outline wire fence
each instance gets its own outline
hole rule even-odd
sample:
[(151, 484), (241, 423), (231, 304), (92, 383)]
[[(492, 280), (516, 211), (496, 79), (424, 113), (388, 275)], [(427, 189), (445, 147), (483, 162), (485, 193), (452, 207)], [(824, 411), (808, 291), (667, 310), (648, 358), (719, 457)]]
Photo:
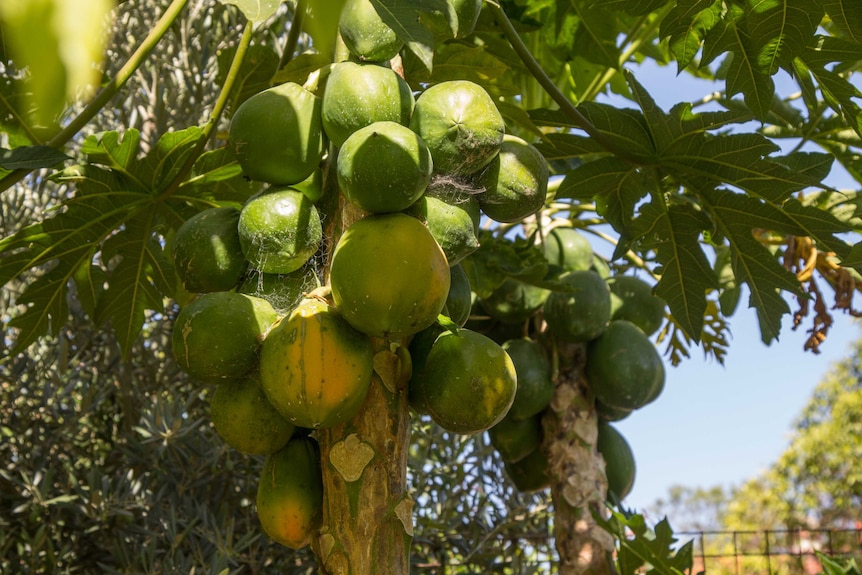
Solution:
[[(741, 531), (696, 531), (675, 533), (680, 545), (692, 540), (694, 558), (692, 574), (715, 575), (817, 575), (824, 572), (816, 552), (844, 561), (853, 559), (862, 564), (862, 528), (849, 529), (804, 529)], [(491, 541), (486, 541), (481, 550), (466, 553), (451, 542), (426, 545), (423, 550), (423, 561), (413, 564), (413, 572), (422, 575), (457, 575), (488, 574), (511, 575), (546, 575), (558, 573), (553, 538), (543, 534), (529, 534), (521, 537), (498, 537)]]
[(857, 563), (862, 559), (862, 529), (800, 529), (749, 531), (710, 531), (680, 532), (676, 534), (681, 540), (694, 539), (694, 568), (692, 572), (707, 575), (814, 575), (824, 572), (815, 552), (841, 560), (856, 559)]

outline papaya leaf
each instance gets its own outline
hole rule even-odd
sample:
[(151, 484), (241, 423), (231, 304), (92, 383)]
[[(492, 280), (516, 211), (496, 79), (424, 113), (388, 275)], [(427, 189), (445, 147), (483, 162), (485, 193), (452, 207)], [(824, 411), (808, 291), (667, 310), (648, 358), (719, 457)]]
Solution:
[(604, 7), (604, 2), (599, 5), (591, 5), (583, 0), (556, 0), (558, 19), (569, 13), (574, 14), (579, 19), (571, 50), (576, 54), (591, 62), (613, 69), (618, 69), (620, 64), (620, 52), (615, 42), (616, 36), (616, 19), (615, 14)]
[[(562, 159), (567, 159), (587, 154), (598, 153), (605, 151), (593, 139), (583, 136), (565, 133), (551, 133), (545, 135), (544, 140), (535, 144), (535, 146), (543, 155), (548, 161)], [(534, 121), (538, 126), (542, 124), (539, 122), (535, 122), (534, 118), (531, 114), (530, 119)]]
[(71, 159), (69, 156), (51, 147), (40, 145), (31, 146), (18, 147), (11, 150), (0, 148), (0, 168), (8, 170), (23, 169), (31, 170), (35, 169), (52, 167)]
[(154, 233), (153, 227), (155, 208), (139, 210), (134, 218), (127, 221), (124, 228), (103, 243), (104, 257), (118, 262), (110, 272), (108, 288), (99, 300), (95, 318), (96, 323), (109, 322), (117, 337), (124, 354), (128, 355), (142, 328), (146, 310), (161, 310), (164, 306), (162, 295), (172, 295), (174, 272)]
[[(711, 218), (721, 233), (728, 239), (731, 250), (731, 263), (736, 279), (748, 285), (750, 292), (749, 305), (757, 311), (762, 341), (768, 345), (780, 334), (781, 316), (790, 312), (789, 306), (782, 296), (781, 291), (787, 291), (797, 295), (803, 294), (796, 276), (781, 265), (765, 246), (755, 239), (752, 231), (759, 223), (772, 220), (773, 212), (767, 212), (771, 207), (745, 196), (724, 190), (702, 190), (700, 196), (709, 210)], [(742, 213), (747, 214), (745, 218), (739, 217)]]
[(723, 17), (710, 31), (703, 43), (702, 65), (707, 65), (723, 53), (730, 52), (725, 71), (727, 98), (742, 93), (746, 104), (758, 119), (765, 119), (769, 112), (775, 90), (774, 83), (768, 70), (764, 70), (759, 59), (759, 55), (745, 26), (743, 8), (737, 5), (731, 5)]
[(331, 60), (322, 54), (314, 52), (301, 54), (292, 59), (285, 67), (280, 69), (271, 79), (271, 83), (275, 85), (287, 82), (293, 82), (301, 85), (306, 82), (310, 74), (329, 64)]
[(519, 89), (512, 81), (511, 67), (482, 47), (453, 42), (439, 45), (434, 52), (433, 61), (433, 68), (430, 72), (425, 65), (416, 58), (404, 57), (405, 75), (410, 78), (412, 84), (434, 84), (451, 80), (468, 80), (478, 84), (494, 95), (515, 95)]
[(231, 4), (236, 6), (245, 16), (252, 23), (257, 26), (269, 19), (275, 13), (282, 2), (281, 0), (219, 0), (224, 4)]
[(178, 176), (185, 162), (194, 149), (196, 144), (203, 134), (203, 130), (196, 125), (182, 130), (169, 132), (161, 136), (142, 162), (140, 178), (145, 181), (149, 181), (150, 190), (155, 193), (164, 189)]
[(8, 147), (13, 148), (35, 144), (31, 130), (23, 119), (29, 116), (27, 104), (28, 99), (28, 87), (22, 79), (14, 78), (7, 74), (0, 77), (0, 131), (8, 137)]
[(862, 273), (862, 249), (862, 240), (852, 246), (852, 248), (846, 257), (841, 262), (843, 266), (853, 268)]
[(628, 173), (635, 169), (632, 165), (615, 157), (604, 157), (593, 161), (584, 163), (573, 170), (567, 173), (556, 194), (556, 198), (570, 198), (582, 200), (591, 200), (597, 195), (610, 192), (619, 187), (620, 183), (624, 180)]
[(76, 295), (84, 310), (90, 317), (91, 319), (95, 317), (97, 306), (102, 293), (104, 292), (104, 284), (107, 280), (107, 276), (102, 267), (93, 264), (89, 261), (85, 259), (74, 273), (74, 280), (76, 288)]
[(688, 542), (678, 549), (674, 548), (678, 540), (666, 518), (662, 519), (650, 533), (643, 516), (636, 514), (627, 515), (611, 508), (611, 517), (607, 519), (596, 517), (597, 523), (612, 535), (619, 543), (618, 562), (621, 575), (635, 575), (641, 567), (648, 564), (651, 569), (647, 572), (653, 575), (682, 575), (692, 569), (692, 543)]
[(434, 38), (430, 30), (421, 23), (421, 13), (429, 8), (429, 2), (433, 5), (432, 0), (425, 0), (421, 2), (410, 0), (370, 0), (381, 19), (391, 28), (407, 47), (423, 64), (428, 71), (433, 70), (434, 48)]
[(848, 80), (839, 74), (821, 67), (814, 66), (805, 61), (805, 56), (800, 57), (805, 63), (812, 77), (816, 80), (825, 101), (833, 110), (842, 115), (849, 126), (862, 136), (862, 109), (853, 99), (862, 98), (862, 92)]
[(754, 56), (759, 70), (770, 75), (775, 74), (780, 67), (788, 65), (796, 55), (804, 49), (814, 35), (823, 17), (823, 9), (815, 2), (808, 0), (764, 0), (752, 4), (746, 15), (745, 22), (751, 41)]
[(654, 293), (666, 301), (673, 316), (688, 338), (699, 342), (703, 326), (707, 291), (718, 288), (718, 282), (714, 272), (699, 243), (699, 237), (702, 231), (711, 227), (711, 223), (704, 214), (687, 205), (667, 206), (653, 200), (640, 207), (640, 215), (632, 221), (632, 240), (643, 248), (655, 250), (657, 260), (661, 266), (661, 276)]
[(587, 7), (590, 9), (601, 7), (607, 10), (624, 13), (629, 15), (638, 16), (646, 15), (659, 9), (667, 4), (667, 0), (591, 0)]
[(854, 0), (819, 0), (839, 34), (862, 45), (862, 4)]
[(231, 147), (226, 146), (200, 154), (193, 168), (191, 177), (180, 185), (179, 192), (171, 197), (171, 201), (179, 199), (208, 207), (213, 207), (218, 204), (236, 204), (238, 208), (252, 195), (260, 190), (261, 184), (244, 179), (242, 170), (236, 159), (234, 151)]
[(721, 16), (722, 4), (721, 0), (679, 0), (660, 24), (659, 38), (663, 39), (668, 38), (671, 52), (677, 60), (678, 73), (690, 64), (699, 50), (706, 35), (718, 22)]
[(129, 129), (122, 136), (116, 131), (105, 132), (88, 136), (82, 146), (82, 152), (87, 155), (88, 162), (101, 165), (126, 177), (129, 182), (133, 182), (139, 191), (147, 190), (146, 179), (138, 179), (136, 175), (140, 140), (140, 132), (135, 129)]

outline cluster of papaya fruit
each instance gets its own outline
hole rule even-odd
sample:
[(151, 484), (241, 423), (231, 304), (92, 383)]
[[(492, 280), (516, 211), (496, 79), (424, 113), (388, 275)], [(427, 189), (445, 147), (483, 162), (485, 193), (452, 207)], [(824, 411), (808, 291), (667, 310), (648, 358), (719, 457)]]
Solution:
[[(314, 431), (348, 422), (361, 409), (372, 381), (375, 352), (395, 349), (402, 359), (412, 407), (451, 432), (470, 434), (489, 430), (517, 486), (539, 488), (533, 474), (543, 475), (540, 417), (555, 389), (540, 340), (501, 338), (474, 316), (485, 314), (504, 325), (524, 325), (543, 310), (548, 333), (564, 341), (587, 342), (595, 357), (623, 354), (602, 368), (602, 359), (590, 360), (588, 377), (604, 413), (618, 415), (638, 407), (660, 391), (657, 354), (637, 365), (634, 356), (653, 346), (627, 314), (627, 297), (612, 311), (612, 294), (624, 291), (625, 277), (607, 281), (581, 261), (570, 263), (572, 251), (558, 228), (544, 239), (546, 256), (567, 272), (560, 276), (561, 291), (548, 291), (510, 277), (477, 302), (467, 269), (480, 245), (480, 219), (517, 223), (541, 210), (546, 200), (549, 171), (542, 154), (528, 142), (509, 134), (492, 96), (470, 81), (447, 81), (427, 87), (417, 95), (388, 64), (402, 46), (368, 0), (347, 0), (339, 28), (351, 58), (326, 68), (314, 92), (290, 81), (251, 95), (233, 112), (228, 141), (245, 176), (264, 187), (240, 208), (216, 207), (199, 212), (179, 229), (172, 245), (175, 268), (190, 299), (176, 317), (172, 346), (177, 363), (195, 379), (216, 385), (210, 409), (214, 427), (227, 444), (243, 453), (267, 456), (256, 497), (262, 529), (273, 539), (294, 549), (307, 544), (320, 518), (323, 493), (319, 450)], [(460, 35), (476, 20), (481, 1), (458, 0)], [(341, 229), (323, 230), (332, 214), (322, 209), (324, 203), (350, 213)], [(636, 386), (622, 378), (650, 378), (649, 393), (634, 393)], [(323, 200), (333, 190), (340, 195), (336, 203)], [(325, 177), (337, 179), (337, 186), (322, 183)]]
[[(665, 302), (653, 294), (650, 284), (632, 275), (612, 275), (607, 263), (594, 253), (587, 238), (563, 219), (554, 219), (537, 245), (544, 261), (522, 276), (501, 278), (472, 301), (472, 318), (467, 325), (501, 343), (515, 364), (518, 384), (516, 398), (506, 417), (487, 432), (515, 485), (524, 492), (547, 488), (547, 460), (541, 448), (543, 432), (541, 420), (554, 395), (554, 375), (547, 351), (556, 343), (584, 345), (584, 376), (600, 419), (597, 448), (605, 460), (610, 499), (621, 500), (631, 491), (635, 476), (635, 461), (629, 444), (611, 422), (620, 420), (655, 400), (664, 389), (665, 375), (662, 360), (649, 337), (663, 325), (665, 314)], [(472, 274), (481, 273), (482, 260), (463, 262)]]

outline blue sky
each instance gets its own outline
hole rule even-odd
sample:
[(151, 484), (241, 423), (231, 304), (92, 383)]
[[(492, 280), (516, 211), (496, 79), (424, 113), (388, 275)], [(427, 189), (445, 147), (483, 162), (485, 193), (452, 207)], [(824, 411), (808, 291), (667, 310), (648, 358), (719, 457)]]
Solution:
[[(666, 389), (658, 400), (616, 424), (633, 448), (637, 463), (637, 477), (634, 489), (625, 502), (628, 506), (641, 510), (667, 494), (670, 486), (710, 487), (716, 485), (738, 485), (770, 465), (788, 445), (793, 424), (817, 384), (833, 363), (848, 355), (850, 343), (861, 335), (857, 324), (847, 316), (836, 314), (836, 322), (819, 356), (803, 350), (807, 326), (791, 331), (791, 317), (786, 315), (780, 339), (768, 347), (761, 343), (755, 312), (747, 307), (744, 295), (731, 321), (732, 341), (724, 366), (704, 358), (699, 347), (692, 350), (691, 358), (675, 369), (668, 365)], [(717, 88), (713, 84), (675, 73), (675, 66), (662, 68), (651, 63), (636, 71), (638, 79), (665, 111), (680, 100), (696, 101)], [(830, 177), (830, 183), (839, 188), (858, 188), (840, 167)], [(785, 77), (776, 77), (778, 93), (784, 95), (799, 90)], [(614, 98), (613, 103), (633, 107), (631, 103)]]

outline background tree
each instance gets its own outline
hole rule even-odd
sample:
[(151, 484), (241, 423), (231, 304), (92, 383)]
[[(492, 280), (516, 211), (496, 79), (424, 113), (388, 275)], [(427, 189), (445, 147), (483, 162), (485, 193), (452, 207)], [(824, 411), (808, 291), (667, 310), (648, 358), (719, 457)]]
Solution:
[[(822, 183), (835, 159), (858, 178), (859, 92), (849, 80), (860, 59), (859, 10), (849, 2), (652, 2), (486, 3), (474, 35), (439, 42), (422, 22), (425, 4), (375, 0), (374, 7), (408, 47), (400, 53), (405, 77), (417, 89), (456, 77), (477, 81), (494, 97), (511, 131), (530, 137), (563, 179), (542, 214), (613, 240), (613, 273), (638, 270), (657, 279), (655, 292), (666, 300), (671, 314), (659, 337), (676, 363), (694, 342), (719, 359), (725, 354), (727, 322), (745, 288), (758, 315), (764, 342), (773, 340), (790, 308), (782, 294), (798, 298), (797, 322), (811, 316), (810, 348), (816, 350), (832, 322), (822, 284), (835, 290), (835, 307), (851, 312), (859, 250), (839, 235), (856, 229), (854, 193), (837, 194)], [(140, 24), (142, 40), (124, 48), (119, 34), (111, 48), (102, 90), (89, 103), (56, 117), (64, 103), (45, 99), (77, 90), (75, 82), (47, 91), (46, 78), (87, 67), (34, 56), (19, 33), (59, 29), (42, 26), (51, 13), (3, 8), (3, 32), (15, 50), (5, 69), (3, 127), (9, 151), (2, 156), (0, 188), (7, 190), (25, 177), (30, 189), (48, 193), (39, 202), (27, 191), (17, 198), (34, 207), (33, 220), (4, 220), (5, 239), (0, 240), (0, 280), (8, 290), (6, 328), (10, 359), (31, 348), (46, 332), (58, 339), (71, 315), (84, 313), (97, 326), (111, 324), (123, 365), (138, 354), (152, 354), (167, 365), (166, 350), (145, 339), (189, 297), (178, 286), (165, 249), (180, 224), (203, 207), (240, 204), (254, 191), (223, 144), (224, 120), (244, 99), (275, 82), (312, 79), (333, 57), (337, 6), (299, 3), (279, 12), (277, 3), (236, 2), (246, 21), (236, 9), (174, 0), (154, 22), (131, 1), (120, 6), (116, 22)], [(592, 511), (603, 508), (605, 478), (595, 446), (597, 417), (583, 372), (582, 348), (560, 346), (556, 412), (545, 418), (562, 572), (608, 571), (609, 537), (592, 522)], [(624, 64), (645, 59), (676, 63), (680, 71), (726, 82), (724, 94), (703, 101), (721, 106), (700, 112), (686, 102), (663, 112)], [(551, 272), (536, 276), (529, 250), (506, 252), (505, 234), (533, 237), (548, 221), (538, 218), (496, 228), (483, 242), (489, 259), (476, 255), (473, 288), (481, 295), (509, 276), (560, 289)], [(406, 454), (406, 399), (394, 394), (399, 407), (368, 406), (369, 421), (398, 420), (401, 432), (392, 445)], [(325, 528), (339, 530), (361, 514), (329, 496), (329, 514), (346, 513)], [(772, 77), (782, 69), (801, 87), (800, 96), (778, 97)], [(629, 99), (635, 107), (623, 109), (591, 101), (608, 89)], [(383, 539), (401, 559), (385, 566), (398, 573), (405, 567), (403, 543), (392, 533)], [(345, 439), (335, 431), (323, 433), (324, 453)], [(127, 410), (117, 417), (134, 430), (140, 413)], [(404, 474), (394, 496), (405, 497), (406, 472), (389, 463), (393, 475)], [(193, 411), (181, 411), (169, 433), (173, 437)], [(798, 145), (787, 154), (775, 143), (785, 138)], [(33, 494), (34, 478), (11, 491)], [(357, 537), (349, 529), (337, 534), (340, 545)], [(370, 434), (387, 445), (386, 429)], [(62, 32), (48, 38), (51, 46), (66, 38)], [(326, 541), (316, 543), (317, 556), (325, 555)], [(763, 127), (757, 132), (748, 131), (752, 118)], [(63, 167), (27, 177), (33, 169)], [(398, 517), (405, 532), (411, 532), (403, 513)], [(611, 224), (613, 238), (596, 226)], [(74, 138), (86, 126), (86, 137)]]

